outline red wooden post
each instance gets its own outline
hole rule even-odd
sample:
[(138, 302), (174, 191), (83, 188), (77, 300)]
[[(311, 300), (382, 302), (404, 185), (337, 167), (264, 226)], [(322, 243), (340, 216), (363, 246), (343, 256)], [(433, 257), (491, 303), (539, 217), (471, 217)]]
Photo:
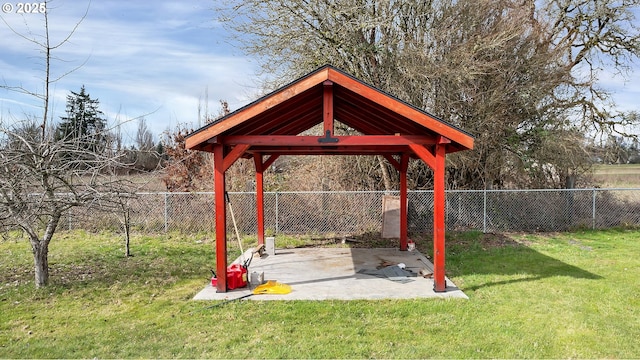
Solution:
[(445, 168), (446, 144), (437, 144), (435, 148), (434, 189), (434, 281), (434, 291), (438, 292), (442, 292), (446, 291), (445, 269)]
[(400, 251), (407, 251), (408, 229), (407, 197), (407, 172), (409, 157), (407, 154), (403, 154), (401, 160), (399, 169), (400, 175)]
[(258, 244), (260, 245), (264, 244), (264, 195), (263, 174), (264, 170), (262, 160), (262, 155), (258, 153), (254, 153), (254, 160), (256, 171), (256, 200), (257, 222), (257, 228)]
[(226, 237), (226, 223), (225, 180), (224, 157), (224, 146), (220, 144), (213, 144), (214, 162), (214, 168), (216, 219), (216, 256), (217, 292), (227, 292), (226, 276), (227, 260)]

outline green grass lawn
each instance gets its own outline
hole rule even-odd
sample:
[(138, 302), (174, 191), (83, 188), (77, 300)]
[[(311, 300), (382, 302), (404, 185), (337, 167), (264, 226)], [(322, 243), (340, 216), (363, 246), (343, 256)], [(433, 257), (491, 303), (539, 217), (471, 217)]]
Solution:
[[(237, 301), (206, 310), (213, 302), (191, 301), (192, 297), (206, 285), (215, 258), (211, 238), (206, 234), (183, 235), (135, 236), (132, 241), (133, 257), (125, 258), (121, 237), (111, 233), (94, 234), (81, 232), (62, 233), (52, 242), (50, 251), (51, 287), (34, 290), (30, 248), (26, 239), (0, 239), (0, 358), (374, 358), (640, 358), (640, 231), (619, 229), (541, 235), (520, 234), (494, 235), (470, 232), (448, 235), (447, 271), (452, 280), (464, 290), (470, 300), (293, 301)], [(427, 253), (429, 244), (419, 242), (419, 248)]]

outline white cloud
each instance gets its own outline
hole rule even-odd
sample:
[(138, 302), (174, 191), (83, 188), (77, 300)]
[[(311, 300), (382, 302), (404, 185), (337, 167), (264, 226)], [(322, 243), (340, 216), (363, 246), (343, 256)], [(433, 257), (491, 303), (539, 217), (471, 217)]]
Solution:
[[(54, 111), (58, 116), (63, 114), (68, 91), (78, 91), (83, 83), (91, 96), (100, 100), (102, 110), (113, 121), (116, 116), (133, 118), (144, 115), (151, 130), (157, 134), (178, 123), (196, 123), (199, 98), (202, 102), (207, 88), (210, 112), (216, 112), (219, 98), (228, 100), (234, 109), (251, 101), (245, 96), (252, 85), (253, 66), (246, 58), (230, 55), (234, 51), (224, 47), (211, 29), (213, 13), (207, 9), (209, 1), (187, 2), (166, 0), (153, 2), (107, 1), (93, 1), (88, 13), (67, 43), (56, 49), (52, 72), (55, 78), (79, 67), (55, 84), (53, 91)], [(42, 91), (42, 56), (35, 45), (13, 34), (5, 25), (0, 24), (0, 36), (3, 40), (0, 56), (0, 81), (10, 85), (18, 84), (32, 91)], [(49, 14), (51, 37), (58, 42), (64, 39), (83, 15), (87, 5), (72, 1), (57, 1), (51, 3)], [(34, 99), (18, 94), (0, 90), (0, 114), (35, 111)], [(41, 39), (35, 33), (43, 27), (39, 16), (25, 17), (10, 14), (3, 17), (17, 31)]]
[(602, 70), (599, 75), (599, 84), (604, 88), (611, 92), (612, 97), (620, 111), (640, 111), (640, 105), (638, 101), (640, 98), (640, 83), (637, 78), (640, 77), (640, 66), (635, 65), (631, 68), (629, 73), (625, 74), (617, 73), (607, 69)]

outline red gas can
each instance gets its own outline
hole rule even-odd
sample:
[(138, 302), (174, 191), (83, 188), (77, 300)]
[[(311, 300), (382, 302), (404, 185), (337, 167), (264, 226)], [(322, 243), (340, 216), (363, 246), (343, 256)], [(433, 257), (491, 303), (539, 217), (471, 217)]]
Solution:
[(230, 290), (247, 286), (247, 269), (239, 264), (231, 264), (227, 269), (227, 288)]

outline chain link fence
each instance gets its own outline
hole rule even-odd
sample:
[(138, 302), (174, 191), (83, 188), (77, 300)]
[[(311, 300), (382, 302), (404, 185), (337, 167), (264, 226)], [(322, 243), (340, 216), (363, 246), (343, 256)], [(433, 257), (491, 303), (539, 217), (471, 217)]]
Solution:
[[(515, 231), (538, 232), (564, 231), (579, 228), (606, 228), (618, 226), (640, 226), (640, 189), (575, 189), (571, 190), (512, 190), (446, 191), (446, 225), (448, 230), (476, 230), (486, 232), (510, 232)], [(356, 191), (352, 192), (268, 192), (264, 193), (265, 229), (269, 234), (336, 234), (378, 232), (382, 229), (382, 200), (384, 195), (398, 195), (397, 192)], [(180, 231), (186, 232), (211, 231), (215, 230), (215, 202), (213, 193), (139, 193), (136, 197), (129, 200), (128, 205), (132, 229), (143, 232), (157, 232)], [(123, 214), (101, 212), (84, 208), (70, 211), (62, 220), (62, 225), (72, 229), (102, 230), (122, 228)], [(430, 233), (433, 228), (433, 191), (410, 191), (408, 195), (409, 233)], [(255, 235), (257, 226), (256, 215), (256, 194), (251, 192), (229, 193), (231, 206), (240, 232)], [(228, 210), (227, 225), (232, 232), (231, 214)]]

